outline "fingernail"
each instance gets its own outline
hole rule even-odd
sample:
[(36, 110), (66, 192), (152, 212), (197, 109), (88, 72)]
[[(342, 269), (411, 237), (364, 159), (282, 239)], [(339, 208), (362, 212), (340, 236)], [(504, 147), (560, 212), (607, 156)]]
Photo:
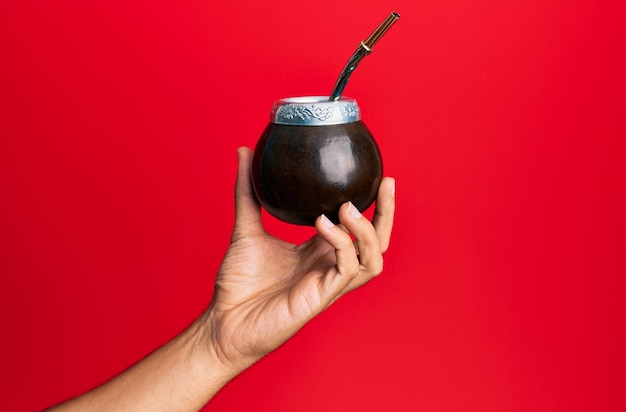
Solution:
[(323, 213), (321, 216), (321, 221), (324, 226), (329, 228), (334, 226), (334, 223), (327, 218)]
[(352, 203), (353, 202), (349, 202), (349, 206), (348, 210), (351, 216), (352, 217), (356, 219), (356, 218), (360, 218), (362, 215), (359, 211)]
[(392, 179), (391, 186), (391, 195), (394, 199), (395, 197), (395, 179)]

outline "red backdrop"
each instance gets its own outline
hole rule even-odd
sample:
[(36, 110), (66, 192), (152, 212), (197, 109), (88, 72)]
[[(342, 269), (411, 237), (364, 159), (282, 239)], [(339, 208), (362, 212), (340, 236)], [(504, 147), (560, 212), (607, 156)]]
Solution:
[[(302, 411), (434, 411), (625, 410), (626, 300), (624, 246), (626, 195), (625, 11), (624, 1), (378, 1), (255, 2), (251, 1), (68, 1), (4, 0), (0, 5), (0, 356), (0, 410), (36, 410), (87, 390), (113, 376), (175, 335), (201, 313), (210, 300), (215, 273), (227, 246), (233, 219), (232, 195), (238, 146), (253, 146), (267, 122), (272, 101), (280, 97), (328, 93), (345, 62), (360, 41), (393, 9), (403, 16), (354, 74), (344, 94), (356, 98), (383, 154), (386, 174), (397, 177), (397, 220), (384, 274), (330, 308), (288, 343), (233, 381), (209, 405), (208, 410)], [(266, 219), (269, 231), (289, 239), (304, 240), (312, 231)]]

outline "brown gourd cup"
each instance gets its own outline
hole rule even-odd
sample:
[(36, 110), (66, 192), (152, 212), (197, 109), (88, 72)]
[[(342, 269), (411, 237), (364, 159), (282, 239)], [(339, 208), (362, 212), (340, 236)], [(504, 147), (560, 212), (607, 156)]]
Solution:
[(323, 214), (333, 221), (338, 223), (338, 212), (341, 205), (349, 200), (362, 212), (374, 202), (382, 176), (382, 163), (379, 150), (370, 132), (361, 120), (359, 107), (354, 99), (343, 97), (335, 101), (329, 101), (329, 96), (312, 96), (282, 99), (275, 102), (270, 117), (270, 122), (257, 143), (254, 154), (251, 174), (255, 193), (262, 206), (273, 216), (285, 222), (300, 225), (314, 225), (316, 218)]

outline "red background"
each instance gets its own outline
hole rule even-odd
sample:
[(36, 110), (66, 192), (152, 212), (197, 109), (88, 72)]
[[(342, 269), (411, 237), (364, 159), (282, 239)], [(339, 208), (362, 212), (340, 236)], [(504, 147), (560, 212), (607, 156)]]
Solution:
[[(233, 381), (209, 405), (208, 410), (323, 411), (489, 411), (626, 410), (625, 388), (626, 304), (624, 241), (626, 200), (625, 5), (624, 1), (355, 1), (136, 1), (4, 0), (0, 5), (0, 357), (0, 410), (36, 410), (87, 390), (113, 376), (175, 335), (201, 313), (210, 300), (214, 277), (229, 240), (233, 219), (232, 195), (238, 146), (253, 146), (267, 122), (272, 102), (280, 97), (329, 93), (344, 63), (360, 41), (393, 9), (403, 16), (355, 73), (344, 94), (356, 98), (383, 154), (387, 174), (397, 177), (397, 221), (383, 276), (345, 298), (308, 325), (288, 343)], [(289, 239), (305, 240), (312, 232), (266, 218), (269, 231)]]

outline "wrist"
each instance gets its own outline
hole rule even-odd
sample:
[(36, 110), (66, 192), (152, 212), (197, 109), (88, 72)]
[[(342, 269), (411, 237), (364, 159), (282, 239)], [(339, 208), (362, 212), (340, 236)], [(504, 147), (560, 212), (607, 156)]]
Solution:
[(212, 344), (212, 340), (209, 333), (210, 329), (207, 323), (206, 314), (204, 314), (194, 322), (180, 337), (185, 340), (189, 357), (192, 361), (190, 365), (198, 379), (199, 382), (203, 382), (207, 385), (207, 389), (215, 393), (219, 390), (237, 375), (239, 371), (223, 360), (214, 344)]
[(215, 368), (224, 379), (230, 380), (245, 370), (259, 360), (264, 355), (260, 354), (255, 356), (251, 354), (247, 355), (236, 346), (242, 342), (237, 342), (231, 336), (228, 325), (221, 316), (210, 308), (196, 321), (201, 337), (201, 341), (200, 345), (203, 349), (206, 359), (206, 364), (211, 365), (211, 368)]

